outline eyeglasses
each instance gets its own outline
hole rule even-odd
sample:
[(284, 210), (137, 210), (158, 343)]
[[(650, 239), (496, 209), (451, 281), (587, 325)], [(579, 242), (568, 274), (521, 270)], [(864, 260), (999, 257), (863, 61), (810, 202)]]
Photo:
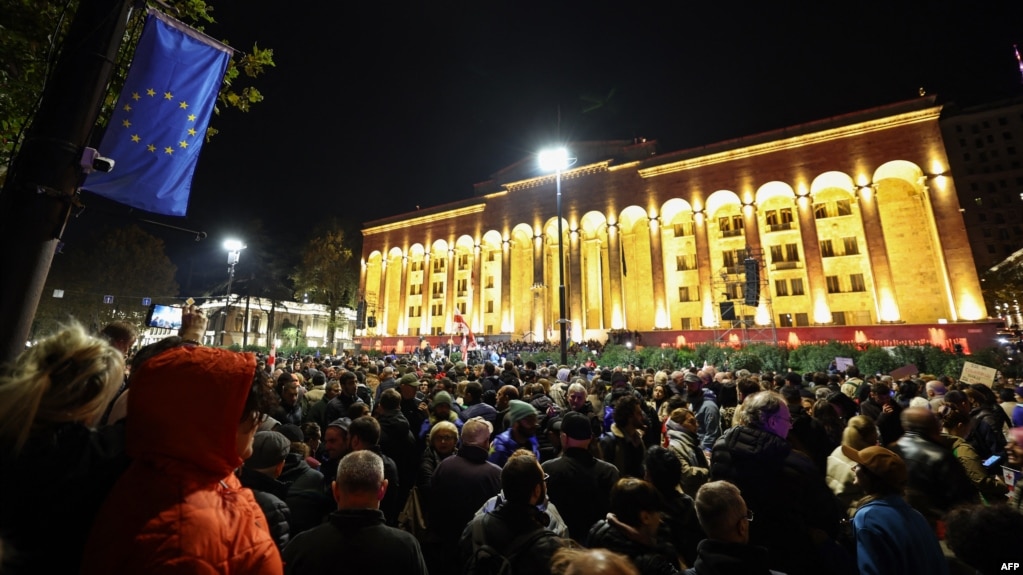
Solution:
[(753, 522), (754, 518), (754, 514), (753, 510), (748, 508), (744, 518), (749, 522)]
[(545, 473), (543, 479), (545, 483), (549, 480), (550, 475)]

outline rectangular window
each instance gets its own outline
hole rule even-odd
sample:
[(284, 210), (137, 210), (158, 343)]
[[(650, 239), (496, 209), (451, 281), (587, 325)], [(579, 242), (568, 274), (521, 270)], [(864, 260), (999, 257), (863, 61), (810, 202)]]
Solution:
[(418, 283), (416, 284), (410, 284), (410, 295), (422, 295), (422, 283)]
[(775, 210), (767, 210), (765, 223), (766, 221), (768, 231), (775, 231), (788, 230), (793, 228), (793, 215), (791, 207)]
[(496, 261), (496, 250), (492, 250), (487, 253), (487, 260), (488, 262), (492, 262)]
[(678, 223), (673, 225), (673, 231), (675, 237), (681, 237), (690, 236), (694, 235), (694, 226), (693, 222), (686, 222), (682, 223)]
[(432, 283), (431, 288), (431, 295), (435, 298), (444, 296), (444, 282), (438, 281)]
[(432, 317), (439, 317), (443, 316), (443, 311), (444, 305), (441, 303), (437, 303), (430, 306), (430, 312)]
[(692, 327), (692, 318), (684, 317), (682, 318), (681, 319), (681, 329), (686, 330), (694, 329)]
[(456, 283), (456, 296), (463, 297), (467, 295), (468, 283), (468, 279), (459, 279)]
[(843, 237), (844, 251), (844, 255), (859, 255), (858, 245), (858, 241), (856, 237), (852, 235), (852, 237)]
[(250, 327), (250, 331), (256, 333), (256, 334), (260, 333), (260, 322), (261, 318), (259, 316), (255, 316), (251, 318)]
[(837, 201), (815, 203), (813, 206), (815, 219), (820, 219), (851, 215), (852, 211), (851, 206), (851, 201), (847, 199), (835, 200)]
[(417, 337), (420, 335), (421, 331), (422, 330), (418, 327), (412, 327), (410, 331), (410, 336)]
[(809, 326), (808, 313), (795, 313), (796, 327), (805, 327)]
[(727, 268), (727, 273), (734, 274), (743, 273), (744, 270), (743, 263), (746, 257), (746, 253), (745, 249), (726, 251), (722, 253), (724, 267)]
[(494, 326), (492, 325), (486, 325), (485, 328), (485, 334), (488, 335), (492, 335), (494, 332)]
[(434, 273), (444, 272), (446, 265), (446, 260), (442, 257), (438, 257), (432, 260), (433, 264), (432, 266)]
[(683, 255), (676, 255), (676, 267), (677, 271), (687, 271), (696, 269), (696, 259), (695, 254)]
[(846, 312), (832, 312), (833, 325), (847, 325), (846, 318)]
[(681, 286), (679, 289), (679, 302), (692, 302), (699, 301), (699, 286)]
[(795, 296), (800, 295), (804, 295), (803, 280), (800, 278), (795, 278), (790, 280), (791, 290), (791, 295)]
[(457, 268), (464, 271), (464, 270), (468, 269), (469, 265), (469, 254), (462, 254), (458, 256), (458, 263)]
[(785, 244), (786, 254), (786, 261), (792, 262), (796, 262), (800, 261), (798, 246), (796, 243)]
[(744, 221), (743, 216), (739, 215), (718, 218), (719, 229), (721, 233), (721, 237), (736, 237), (742, 235), (744, 228)]
[(841, 293), (841, 290), (838, 276), (826, 276), (827, 288), (827, 293)]
[(420, 314), (421, 307), (415, 306), (409, 306), (408, 311), (408, 316), (411, 318), (419, 317), (419, 312)]
[(485, 288), (492, 289), (494, 288), (494, 277), (493, 275), (489, 275), (486, 279)]
[(833, 247), (831, 240), (822, 240), (820, 243), (821, 257), (825, 258), (834, 257), (835, 255)]
[(494, 313), (494, 300), (488, 300), (486, 303), (486, 313)]
[(441, 326), (432, 326), (431, 329), (431, 335), (437, 336), (439, 335), (443, 335), (443, 327)]
[(728, 299), (732, 300), (736, 300), (743, 299), (742, 284), (738, 282), (735, 282), (726, 284), (726, 292)]
[(851, 292), (865, 292), (866, 290), (865, 282), (863, 274), (850, 274)]
[(791, 314), (780, 314), (778, 323), (779, 327), (793, 327), (793, 319)]
[(788, 285), (785, 279), (780, 280), (775, 280), (775, 288), (776, 296), (780, 297), (789, 296)]

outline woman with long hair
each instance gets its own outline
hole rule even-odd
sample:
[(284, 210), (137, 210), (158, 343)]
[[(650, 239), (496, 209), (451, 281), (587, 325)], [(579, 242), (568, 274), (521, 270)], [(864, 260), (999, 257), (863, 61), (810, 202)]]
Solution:
[[(5, 560), (5, 572), (76, 572), (91, 522), (110, 488), (127, 465), (124, 449), (123, 424), (98, 430), (93, 427), (117, 393), (123, 381), (124, 363), (122, 354), (104, 339), (90, 335), (80, 324), (72, 323), (23, 352), (0, 378), (0, 465), (4, 470), (0, 484), (0, 532), (13, 552)], [(60, 541), (60, 553), (53, 553), (53, 541)]]

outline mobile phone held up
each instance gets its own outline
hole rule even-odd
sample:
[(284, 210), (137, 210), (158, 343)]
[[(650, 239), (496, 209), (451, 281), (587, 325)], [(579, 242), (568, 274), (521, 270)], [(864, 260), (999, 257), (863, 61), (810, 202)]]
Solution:
[(176, 330), (180, 329), (182, 322), (182, 315), (183, 309), (179, 307), (156, 304), (152, 304), (149, 309), (146, 320), (146, 325), (150, 327), (162, 328)]
[(1002, 457), (999, 455), (993, 455), (986, 459), (983, 463), (983, 467), (992, 467), (1000, 461)]

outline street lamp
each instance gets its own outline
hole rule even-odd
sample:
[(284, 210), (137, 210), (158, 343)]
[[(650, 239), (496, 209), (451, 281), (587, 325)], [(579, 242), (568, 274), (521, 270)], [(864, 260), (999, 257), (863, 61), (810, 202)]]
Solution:
[(223, 244), (223, 248), (228, 251), (227, 263), (228, 263), (229, 280), (227, 285), (225, 313), (220, 336), (220, 345), (223, 346), (225, 337), (227, 316), (230, 310), (230, 303), (232, 285), (235, 272), (235, 265), (239, 262), (240, 251), (247, 247), (244, 243), (236, 239), (226, 239)]
[(557, 221), (558, 245), (559, 295), (559, 313), (560, 357), (562, 365), (567, 365), (567, 329), (566, 292), (564, 276), (564, 260), (561, 183), (561, 172), (575, 163), (576, 158), (569, 158), (567, 148), (559, 147), (541, 151), (538, 156), (540, 168), (546, 172), (555, 171), (556, 175)]

